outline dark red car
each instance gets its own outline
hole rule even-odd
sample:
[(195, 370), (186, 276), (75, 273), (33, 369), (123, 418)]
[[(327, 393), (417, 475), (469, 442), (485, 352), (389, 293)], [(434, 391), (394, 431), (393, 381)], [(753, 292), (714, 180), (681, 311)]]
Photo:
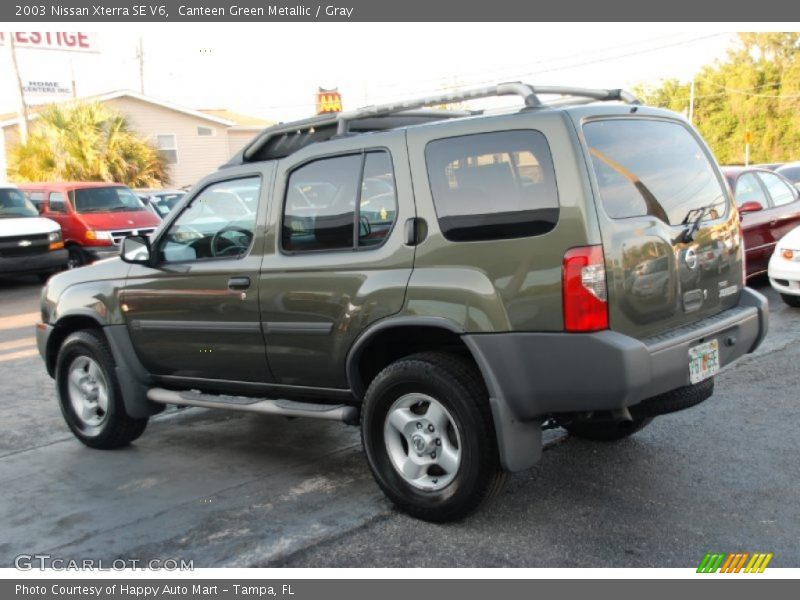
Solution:
[(745, 249), (746, 274), (748, 278), (765, 273), (776, 243), (789, 231), (800, 224), (800, 192), (785, 178), (766, 169), (750, 167), (721, 167), (723, 172), (735, 196), (736, 204), (740, 213)]

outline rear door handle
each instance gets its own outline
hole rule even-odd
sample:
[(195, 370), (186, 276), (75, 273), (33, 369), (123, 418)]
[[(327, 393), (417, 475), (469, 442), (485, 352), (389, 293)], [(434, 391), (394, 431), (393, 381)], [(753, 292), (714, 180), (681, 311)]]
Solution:
[(233, 277), (228, 280), (228, 289), (235, 291), (243, 291), (249, 289), (251, 282), (250, 277)]

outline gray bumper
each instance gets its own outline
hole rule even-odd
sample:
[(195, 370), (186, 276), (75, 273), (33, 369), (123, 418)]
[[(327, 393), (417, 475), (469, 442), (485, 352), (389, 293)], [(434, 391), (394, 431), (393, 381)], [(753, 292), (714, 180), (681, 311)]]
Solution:
[(22, 256), (10, 258), (4, 258), (0, 257), (0, 274), (23, 273), (36, 273), (54, 271), (64, 268), (68, 260), (68, 251), (63, 249), (59, 250), (48, 251), (28, 256)]
[(738, 306), (684, 328), (643, 340), (638, 340), (613, 331), (579, 334), (551, 333), (507, 333), (466, 335), (465, 339), (479, 363), (492, 396), (504, 401), (518, 419), (527, 420), (551, 413), (608, 410), (631, 406), (651, 397), (689, 384), (688, 353), (691, 346), (714, 339), (718, 339), (721, 365), (725, 366), (745, 354), (754, 351), (766, 335), (768, 324), (767, 300), (760, 294), (746, 287)]
[(609, 410), (632, 406), (646, 399), (690, 384), (688, 351), (692, 345), (718, 339), (721, 367), (729, 364), (744, 354), (754, 351), (765, 337), (768, 327), (768, 307), (766, 297), (746, 287), (737, 306), (705, 320), (641, 341), (613, 331), (583, 334), (561, 333), (511, 333), (469, 334), (463, 336), (481, 370), (487, 385), (498, 438), (501, 461), (506, 470), (516, 471), (528, 468), (539, 459), (541, 438), (540, 422), (545, 415), (556, 413)]

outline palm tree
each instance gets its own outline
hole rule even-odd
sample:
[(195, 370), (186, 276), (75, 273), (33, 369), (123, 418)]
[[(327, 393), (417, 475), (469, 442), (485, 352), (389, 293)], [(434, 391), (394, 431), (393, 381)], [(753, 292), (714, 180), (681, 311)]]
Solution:
[(104, 181), (122, 183), (132, 187), (156, 187), (170, 182), (166, 160), (152, 143), (133, 132), (124, 117), (97, 102), (77, 102), (50, 106), (38, 115), (25, 143), (12, 148), (9, 158), (9, 175), (15, 181)]

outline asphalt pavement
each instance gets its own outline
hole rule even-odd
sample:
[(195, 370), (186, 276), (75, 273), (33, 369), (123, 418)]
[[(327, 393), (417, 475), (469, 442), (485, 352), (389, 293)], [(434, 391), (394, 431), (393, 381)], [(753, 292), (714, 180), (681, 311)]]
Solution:
[(33, 327), (38, 315), (39, 283), (33, 278), (0, 280), (0, 518), (0, 566), (11, 566), (17, 554), (47, 554), (62, 558), (194, 560), (194, 566), (387, 567), (695, 567), (706, 552), (774, 552), (771, 567), (800, 567), (800, 310), (787, 308), (768, 286), (757, 286), (770, 300), (771, 332), (761, 348), (718, 375), (714, 397), (692, 410), (660, 417), (636, 436), (614, 444), (581, 442), (556, 431), (536, 468), (512, 476), (505, 492), (494, 502), (459, 524), (435, 525), (413, 520), (395, 511), (372, 480), (362, 454), (357, 429), (334, 423), (195, 409), (171, 410), (150, 420), (146, 433), (130, 447), (114, 451), (90, 450), (73, 438), (60, 417), (53, 384), (36, 352)]

